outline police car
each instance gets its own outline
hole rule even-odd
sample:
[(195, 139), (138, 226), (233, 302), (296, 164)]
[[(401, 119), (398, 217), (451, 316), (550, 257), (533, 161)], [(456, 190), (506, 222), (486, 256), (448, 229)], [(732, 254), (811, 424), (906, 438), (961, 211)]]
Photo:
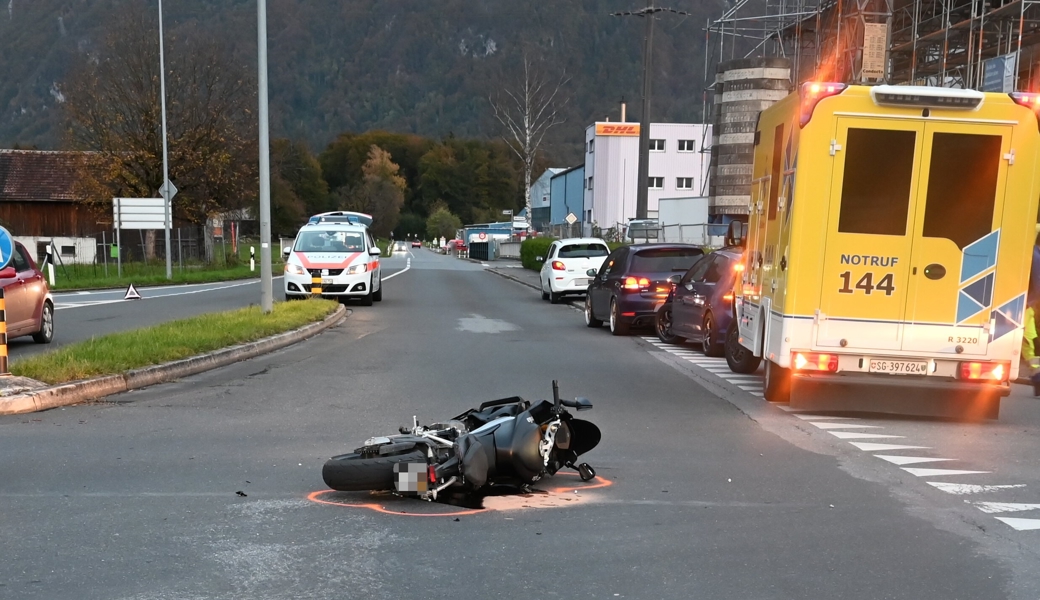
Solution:
[(284, 272), (284, 288), (286, 300), (302, 299), (314, 295), (342, 300), (359, 299), (363, 305), (369, 306), (382, 299), (380, 260), (381, 251), (366, 226), (344, 215), (322, 215), (303, 226), (298, 233), (292, 246), (282, 249), (286, 262)]

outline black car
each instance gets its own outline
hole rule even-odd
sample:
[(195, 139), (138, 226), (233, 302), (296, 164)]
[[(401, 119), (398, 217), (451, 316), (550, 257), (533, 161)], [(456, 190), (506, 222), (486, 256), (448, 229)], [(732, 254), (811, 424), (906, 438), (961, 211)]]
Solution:
[(694, 245), (661, 243), (624, 246), (616, 249), (606, 258), (598, 271), (590, 270), (588, 275), (593, 278), (588, 288), (585, 305), (585, 320), (588, 327), (600, 327), (605, 319), (609, 322), (611, 333), (615, 335), (626, 335), (631, 325), (653, 325), (656, 310), (667, 298), (671, 289), (670, 276), (687, 272), (692, 265), (704, 255), (704, 251)]

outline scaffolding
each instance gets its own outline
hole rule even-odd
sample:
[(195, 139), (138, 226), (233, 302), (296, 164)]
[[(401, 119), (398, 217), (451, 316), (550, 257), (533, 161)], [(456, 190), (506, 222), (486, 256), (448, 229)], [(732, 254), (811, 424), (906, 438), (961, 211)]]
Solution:
[(788, 58), (792, 63), (792, 82), (796, 84), (812, 80), (864, 84), (926, 85), (993, 90), (1007, 68), (1005, 88), (1034, 91), (1040, 88), (1040, 0), (739, 0), (720, 17), (706, 26), (715, 62), (739, 57), (771, 56)]

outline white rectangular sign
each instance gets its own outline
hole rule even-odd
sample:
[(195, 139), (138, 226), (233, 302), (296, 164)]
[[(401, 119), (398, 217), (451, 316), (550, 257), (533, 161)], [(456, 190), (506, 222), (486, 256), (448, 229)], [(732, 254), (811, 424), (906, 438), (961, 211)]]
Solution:
[(161, 198), (113, 198), (114, 224), (116, 229), (142, 229), (146, 230), (166, 228), (166, 219), (165, 200)]

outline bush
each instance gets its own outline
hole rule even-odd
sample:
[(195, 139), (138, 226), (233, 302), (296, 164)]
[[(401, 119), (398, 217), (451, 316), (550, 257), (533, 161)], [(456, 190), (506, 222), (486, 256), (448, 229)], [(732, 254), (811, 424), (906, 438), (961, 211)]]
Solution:
[(522, 242), (520, 252), (521, 261), (524, 268), (536, 271), (540, 271), (543, 263), (536, 260), (537, 257), (544, 257), (549, 247), (556, 238), (546, 237), (538, 237), (536, 238), (529, 238)]

